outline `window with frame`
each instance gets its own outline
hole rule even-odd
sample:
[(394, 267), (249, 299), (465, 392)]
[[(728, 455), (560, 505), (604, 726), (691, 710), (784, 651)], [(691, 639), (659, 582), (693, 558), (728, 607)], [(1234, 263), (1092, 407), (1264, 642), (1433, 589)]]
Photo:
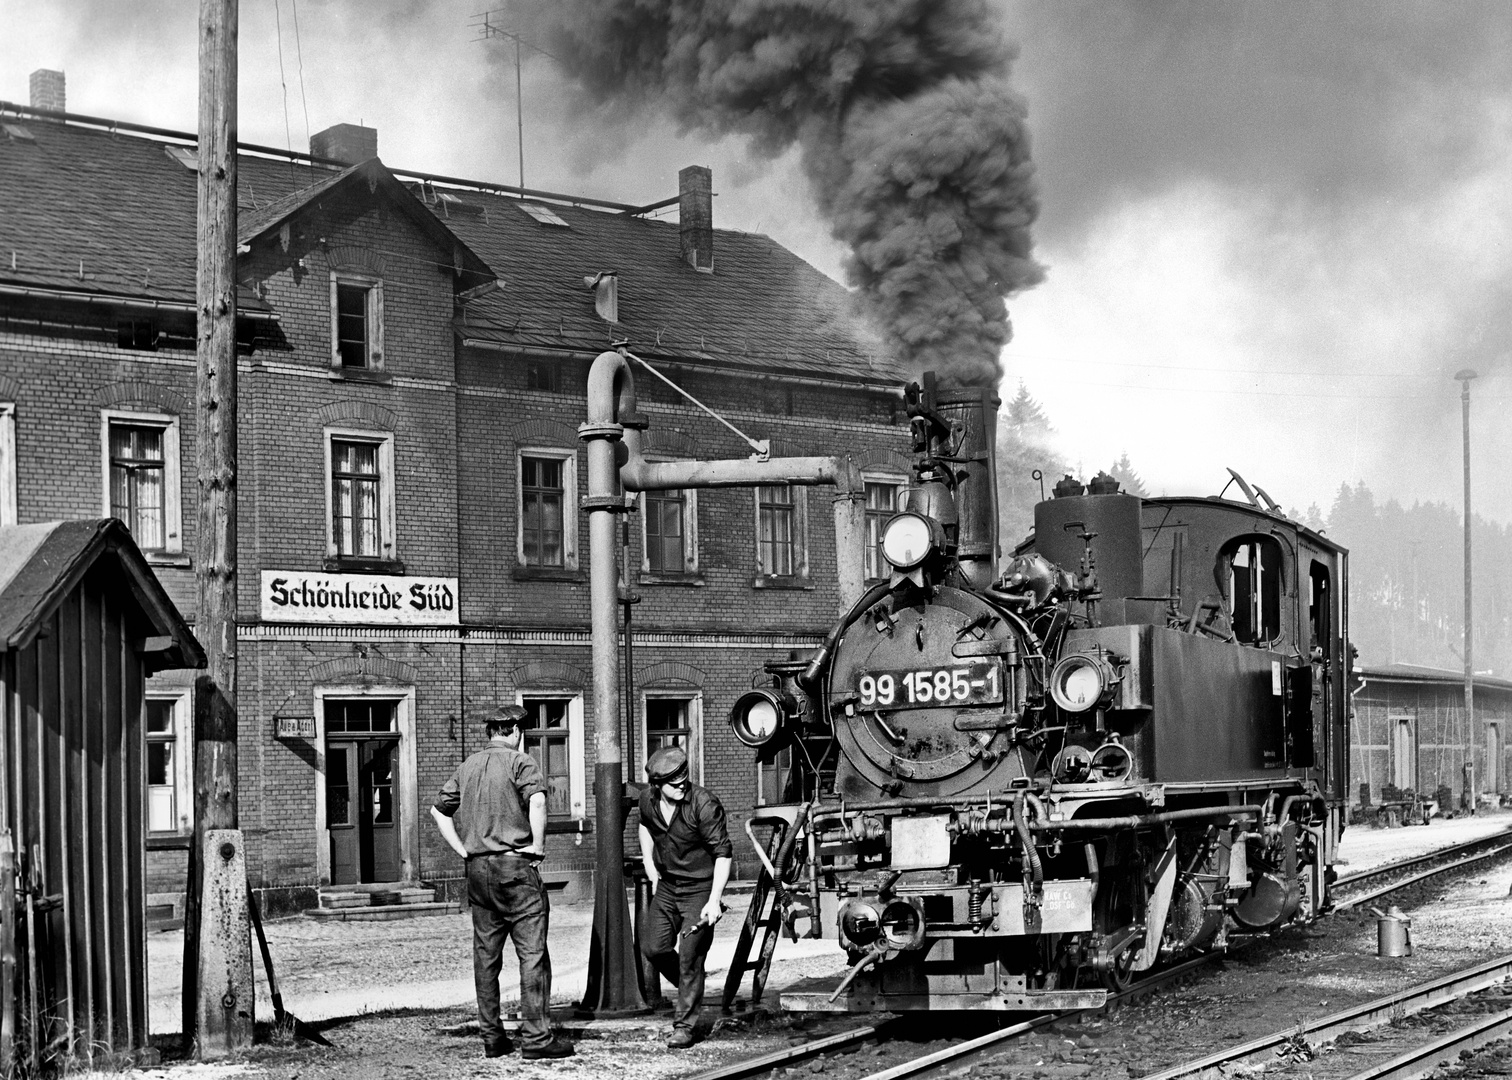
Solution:
[(562, 373), (559, 364), (545, 360), (535, 360), (526, 362), (526, 389), (557, 393), (562, 391)]
[(332, 512), (332, 530), (336, 556), (378, 558), (381, 540), (381, 472), (379, 462), (380, 445), (376, 443), (333, 438), (331, 442)]
[(687, 754), (690, 764), (690, 775), (695, 783), (701, 783), (701, 738), (702, 700), (698, 694), (675, 694), (649, 692), (643, 697), (642, 765), (660, 748), (674, 746), (679, 747)]
[(888, 575), (889, 565), (882, 556), (881, 548), (882, 532), (887, 521), (901, 509), (904, 487), (903, 480), (892, 478), (864, 479), (865, 505), (865, 576), (869, 579), (879, 579)]
[(1235, 638), (1243, 644), (1260, 645), (1276, 640), (1281, 634), (1282, 552), (1279, 544), (1270, 537), (1255, 536), (1246, 538), (1225, 547), (1222, 559), (1225, 571), (1219, 578), (1226, 584)]
[(13, 403), (0, 402), (0, 527), (18, 524), (16, 463), (15, 450), (15, 408)]
[(643, 570), (649, 574), (689, 575), (698, 573), (697, 494), (695, 490), (667, 490), (642, 492), (642, 523), (644, 547)]
[(576, 457), (572, 452), (528, 449), (520, 450), (518, 461), (518, 561), (523, 567), (549, 570), (575, 570), (577, 566), (576, 535)]
[(758, 568), (761, 575), (777, 577), (792, 576), (801, 573), (801, 552), (799, 523), (793, 488), (787, 485), (757, 487)]
[(108, 411), (102, 414), (102, 435), (104, 466), (104, 508), (106, 515), (118, 518), (127, 526), (139, 548), (148, 553), (174, 553), (182, 551), (180, 520), (180, 480), (178, 420), (172, 416)]
[(325, 434), (328, 515), (327, 555), (336, 560), (391, 562), (395, 560), (394, 491), (394, 447), (392, 435), (384, 433), (328, 428)]
[(374, 370), (382, 367), (382, 284), (380, 279), (333, 272), (331, 277), (332, 367), (342, 370)]
[(146, 779), (144, 811), (148, 833), (179, 833), (188, 830), (193, 799), (189, 788), (192, 748), (187, 738), (187, 725), (188, 697), (186, 693), (171, 696), (148, 696), (144, 702), (145, 764)]
[(524, 751), (532, 755), (546, 783), (547, 807), (549, 818), (564, 819), (582, 815), (582, 756), (580, 725), (574, 723), (574, 711), (581, 706), (577, 697), (521, 695), (520, 703), (530, 715), (524, 733)]

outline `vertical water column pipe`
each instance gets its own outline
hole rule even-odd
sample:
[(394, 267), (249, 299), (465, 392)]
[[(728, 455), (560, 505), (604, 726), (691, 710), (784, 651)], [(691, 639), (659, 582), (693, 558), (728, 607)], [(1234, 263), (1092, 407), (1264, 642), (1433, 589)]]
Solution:
[(627, 512), (626, 489), (634, 491), (789, 484), (803, 486), (832, 485), (838, 489), (834, 509), (839, 609), (845, 613), (863, 593), (864, 486), (858, 466), (847, 456), (647, 462), (640, 452), (640, 434), (647, 422), (637, 411), (633, 378), (625, 356), (611, 351), (599, 354), (590, 370), (587, 389), (588, 420), (579, 427), (579, 437), (588, 444), (588, 494), (582, 505), (589, 515), (591, 623), (596, 765), (595, 782), (597, 844), (594, 923), (583, 1011), (601, 1014), (645, 1009), (637, 980), (624, 879), (623, 751), (620, 738), (618, 648), (619, 568), (615, 514)]

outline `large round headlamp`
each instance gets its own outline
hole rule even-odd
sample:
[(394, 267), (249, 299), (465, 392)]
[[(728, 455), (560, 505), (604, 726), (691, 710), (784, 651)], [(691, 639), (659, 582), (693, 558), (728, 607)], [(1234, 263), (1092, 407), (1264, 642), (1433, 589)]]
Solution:
[(891, 565), (900, 570), (907, 570), (919, 564), (929, 555), (934, 543), (933, 532), (927, 519), (914, 513), (902, 513), (891, 518), (884, 527), (881, 543), (882, 554)]
[(1119, 681), (1117, 673), (1103, 658), (1082, 654), (1075, 654), (1063, 658), (1053, 669), (1050, 681), (1050, 692), (1052, 699), (1059, 708), (1069, 713), (1080, 713), (1108, 704)]
[(785, 694), (775, 689), (755, 689), (739, 697), (732, 707), (729, 717), (730, 726), (738, 739), (746, 745), (755, 748), (761, 747), (777, 735), (788, 717), (795, 711), (793, 701)]

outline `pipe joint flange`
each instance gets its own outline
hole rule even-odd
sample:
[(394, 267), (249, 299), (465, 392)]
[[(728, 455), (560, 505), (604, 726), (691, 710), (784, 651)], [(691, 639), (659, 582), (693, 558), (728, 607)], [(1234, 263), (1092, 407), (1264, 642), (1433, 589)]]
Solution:
[(636, 507), (635, 497), (631, 496), (585, 496), (580, 503), (581, 509), (588, 512), (601, 511), (607, 511), (613, 513), (628, 513), (634, 511)]
[(585, 441), (604, 439), (616, 441), (622, 438), (625, 425), (620, 423), (607, 423), (601, 424), (585, 423), (578, 426), (578, 433), (580, 440)]

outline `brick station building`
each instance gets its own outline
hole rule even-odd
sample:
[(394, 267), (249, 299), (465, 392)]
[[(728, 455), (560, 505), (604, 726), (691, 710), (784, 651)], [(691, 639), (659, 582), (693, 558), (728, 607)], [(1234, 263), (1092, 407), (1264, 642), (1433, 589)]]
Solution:
[[(430, 799), (460, 761), (484, 742), (480, 717), (496, 702), (521, 701), (536, 717), (528, 741), (548, 777), (551, 823), (545, 877), (576, 895), (591, 895), (594, 811), (585, 485), (585, 377), (590, 359), (619, 339), (777, 455), (849, 452), (866, 468), (877, 521), (905, 482), (907, 430), (894, 370), (853, 329), (843, 288), (765, 236), (713, 229), (709, 170), (682, 170), (678, 219), (389, 170), (376, 156), (376, 131), (343, 124), (312, 138), (313, 158), (245, 148), (239, 160), (239, 608), (240, 814), (253, 882), (272, 911), (314, 906), (320, 887), (371, 882), (427, 883), (455, 896), (462, 867), (427, 820)], [(0, 110), (0, 521), (23, 523), (111, 515), (124, 519), (182, 611), (193, 612), (195, 531), (195, 150), (193, 138), (14, 106)], [(760, 768), (725, 725), (726, 711), (764, 661), (813, 644), (837, 615), (831, 495), (824, 487), (651, 493), (627, 522), (640, 602), (633, 610), (633, 713), (625, 735), (626, 778), (637, 778), (649, 748), (676, 740), (731, 811), (739, 874), (756, 870), (741, 825), (753, 805), (781, 789), (784, 762)], [(154, 677), (147, 712), (150, 893), (163, 914), (181, 898), (191, 816), (189, 671)], [(641, 368), (636, 381), (652, 459), (746, 457), (750, 447)]]

